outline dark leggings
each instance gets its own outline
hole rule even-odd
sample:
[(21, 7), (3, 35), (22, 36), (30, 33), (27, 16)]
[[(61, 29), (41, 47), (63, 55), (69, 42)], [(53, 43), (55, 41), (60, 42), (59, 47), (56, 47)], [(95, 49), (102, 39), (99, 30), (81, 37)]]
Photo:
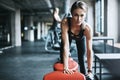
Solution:
[[(76, 41), (77, 50), (78, 54), (78, 61), (80, 68), (80, 72), (84, 74), (86, 74), (85, 64), (85, 60), (86, 46), (86, 39), (84, 35), (82, 38), (74, 40)], [(63, 43), (61, 42), (60, 54), (61, 62), (63, 62), (63, 54), (62, 56), (63, 50)], [(71, 45), (72, 40), (70, 37), (69, 42)]]

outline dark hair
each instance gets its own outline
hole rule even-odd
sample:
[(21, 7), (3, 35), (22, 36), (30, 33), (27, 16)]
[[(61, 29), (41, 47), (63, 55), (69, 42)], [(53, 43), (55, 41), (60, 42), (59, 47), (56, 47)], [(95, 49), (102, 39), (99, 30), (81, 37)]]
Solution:
[(75, 2), (74, 2), (71, 8), (71, 15), (73, 11), (78, 8), (82, 9), (86, 11), (87, 11), (88, 6), (87, 5), (85, 2), (79, 0)]

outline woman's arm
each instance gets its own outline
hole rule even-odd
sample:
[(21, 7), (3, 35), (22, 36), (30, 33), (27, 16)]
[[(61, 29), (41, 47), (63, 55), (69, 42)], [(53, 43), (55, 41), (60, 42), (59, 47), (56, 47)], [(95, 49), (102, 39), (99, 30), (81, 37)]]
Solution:
[(87, 58), (88, 70), (88, 74), (91, 73), (92, 69), (93, 56), (92, 47), (92, 30), (89, 25), (86, 25), (84, 35), (85, 33), (86, 38), (87, 52)]
[(63, 56), (64, 69), (64, 73), (71, 74), (73, 72), (69, 70), (68, 65), (68, 60), (70, 52), (69, 51), (69, 45), (68, 32), (68, 26), (67, 19), (63, 19), (62, 24), (61, 22), (61, 27), (62, 31), (61, 29), (62, 34), (63, 48), (63, 54), (62, 52)]

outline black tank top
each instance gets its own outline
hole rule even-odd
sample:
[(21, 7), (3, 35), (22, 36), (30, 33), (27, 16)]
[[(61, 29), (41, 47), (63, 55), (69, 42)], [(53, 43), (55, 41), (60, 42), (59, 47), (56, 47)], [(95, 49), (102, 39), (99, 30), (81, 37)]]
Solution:
[(83, 24), (80, 25), (81, 28), (79, 33), (80, 34), (76, 35), (75, 34), (71, 32), (71, 17), (69, 17), (67, 18), (68, 22), (68, 26), (69, 28), (68, 33), (70, 38), (76, 40), (81, 40), (83, 38), (84, 34), (84, 29), (82, 27)]

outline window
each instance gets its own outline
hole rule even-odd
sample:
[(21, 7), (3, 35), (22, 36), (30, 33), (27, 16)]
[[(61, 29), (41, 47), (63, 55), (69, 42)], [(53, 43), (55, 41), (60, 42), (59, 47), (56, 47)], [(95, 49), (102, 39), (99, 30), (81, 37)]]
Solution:
[(103, 0), (96, 0), (95, 10), (96, 14), (95, 15), (96, 21), (96, 25), (95, 29), (97, 30), (94, 30), (98, 33), (100, 33), (100, 35), (103, 35), (104, 31), (104, 7)]

